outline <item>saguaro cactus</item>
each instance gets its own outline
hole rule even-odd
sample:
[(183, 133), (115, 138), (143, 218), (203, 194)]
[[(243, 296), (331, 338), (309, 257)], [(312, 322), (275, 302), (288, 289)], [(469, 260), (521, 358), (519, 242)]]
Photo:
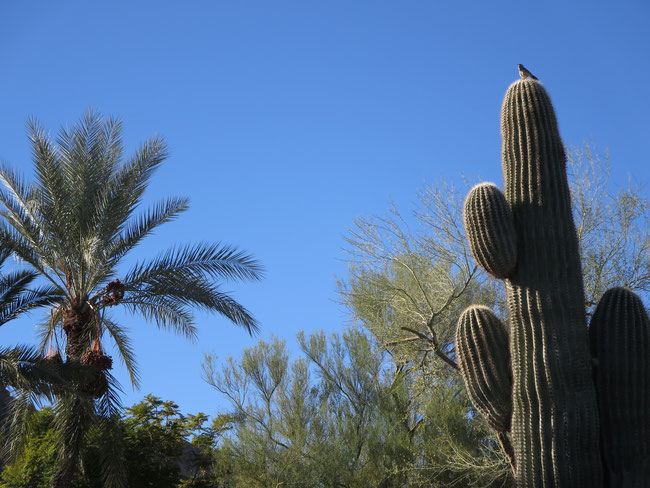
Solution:
[[(565, 167), (565, 155), (553, 108), (545, 89), (538, 81), (527, 79), (514, 82), (507, 91), (502, 110), (502, 155), (505, 195), (489, 184), (478, 185), (470, 192), (465, 205), (465, 226), (470, 246), (479, 265), (499, 279), (505, 277), (510, 331), (510, 355), (513, 381), (511, 435), (516, 463), (516, 480), (520, 487), (598, 487), (602, 485), (598, 415), (587, 336), (583, 286), (577, 238), (571, 212), (570, 196)], [(516, 252), (512, 252), (512, 242), (516, 243)]]
[[(604, 293), (587, 330), (581, 269), (566, 173), (564, 151), (551, 101), (541, 83), (529, 78), (512, 83), (506, 94), (502, 110), (502, 153), (505, 196), (492, 184), (479, 184), (471, 190), (465, 202), (464, 223), (471, 250), (478, 264), (494, 277), (505, 280), (508, 306), (509, 346), (505, 345), (503, 325), (486, 307), (471, 307), (460, 317), (456, 339), (460, 369), (472, 401), (503, 440), (507, 427), (515, 454), (509, 453), (519, 488), (561, 488), (586, 487), (633, 488), (650, 487), (650, 320), (638, 296), (625, 288), (614, 288)], [(511, 392), (504, 389), (512, 377)]]

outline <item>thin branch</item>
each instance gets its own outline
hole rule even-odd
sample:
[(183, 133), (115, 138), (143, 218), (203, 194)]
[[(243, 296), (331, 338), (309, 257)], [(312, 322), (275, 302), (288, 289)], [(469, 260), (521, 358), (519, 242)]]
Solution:
[(408, 327), (402, 326), (401, 329), (409, 332), (417, 336), (421, 339), (430, 343), (433, 347), (431, 348), (438, 357), (455, 370), (459, 370), (457, 363), (447, 356), (440, 350), (439, 346), (435, 340), (423, 334), (416, 330), (412, 329)]

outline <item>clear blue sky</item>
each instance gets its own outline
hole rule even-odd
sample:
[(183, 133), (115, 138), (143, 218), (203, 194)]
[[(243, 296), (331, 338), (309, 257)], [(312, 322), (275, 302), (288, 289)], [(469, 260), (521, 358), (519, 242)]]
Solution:
[[(267, 268), (267, 278), (259, 284), (225, 286), (261, 320), (261, 337), (280, 336), (294, 349), (298, 330), (343, 331), (348, 316), (336, 303), (334, 276), (345, 276), (343, 235), (356, 216), (383, 213), (391, 197), (407, 213), (419, 186), (438, 177), (454, 178), (462, 174), (500, 182), (499, 109), (507, 85), (518, 77), (516, 63), (523, 63), (545, 83), (555, 104), (564, 141), (571, 146), (590, 138), (600, 149), (610, 148), (616, 178), (648, 181), (650, 7), (646, 1), (447, 2), (423, 1), (211, 1), (15, 2), (0, 1), (0, 159), (29, 175), (31, 167), (24, 122), (32, 114), (55, 133), (60, 125), (75, 122), (88, 107), (122, 118), (128, 148), (156, 133), (166, 136), (172, 156), (152, 181), (149, 202), (167, 195), (191, 196), (191, 210), (151, 238), (133, 258), (149, 255), (176, 243), (202, 240), (232, 243), (253, 253)], [(124, 403), (130, 405), (149, 392), (177, 402), (185, 411), (213, 413), (226, 403), (199, 378), (202, 353), (209, 350), (223, 359), (258, 341), (217, 316), (199, 316), (200, 340), (195, 345), (134, 319), (128, 319), (142, 371), (142, 391), (132, 392), (122, 369), (117, 372), (125, 387)], [(1, 344), (33, 341), (34, 330), (29, 319), (0, 328)]]

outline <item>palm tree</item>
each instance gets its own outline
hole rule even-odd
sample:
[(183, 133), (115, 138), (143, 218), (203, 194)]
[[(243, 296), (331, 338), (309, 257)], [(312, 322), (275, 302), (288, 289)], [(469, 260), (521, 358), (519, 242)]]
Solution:
[(113, 340), (135, 387), (138, 383), (138, 374), (133, 351), (126, 330), (111, 317), (110, 310), (117, 306), (153, 322), (160, 328), (169, 329), (190, 338), (196, 335), (192, 312), (195, 308), (216, 312), (252, 333), (258, 328), (257, 323), (247, 310), (219, 288), (217, 280), (258, 280), (263, 268), (251, 257), (227, 245), (199, 243), (175, 247), (147, 261), (136, 263), (124, 272), (121, 266), (126, 254), (162, 224), (171, 221), (188, 208), (188, 198), (170, 197), (136, 216), (135, 212), (154, 172), (167, 157), (167, 146), (161, 138), (155, 137), (142, 144), (131, 157), (123, 161), (122, 122), (88, 111), (77, 125), (60, 130), (54, 142), (36, 121), (30, 119), (28, 128), (35, 172), (35, 183), (27, 183), (11, 169), (1, 169), (0, 213), (6, 220), (0, 224), (0, 235), (11, 251), (46, 280), (58, 298), (42, 326), (42, 349), (54, 343), (67, 362), (80, 362), (95, 368), (93, 379), (79, 383), (76, 393), (64, 392), (57, 396), (55, 408), (56, 424), (60, 437), (60, 465), (52, 487), (66, 487), (77, 468), (87, 428), (100, 422), (106, 435), (104, 478), (106, 486), (123, 486), (118, 434), (114, 426), (119, 413), (119, 386), (111, 375), (112, 360), (104, 354), (103, 341)]

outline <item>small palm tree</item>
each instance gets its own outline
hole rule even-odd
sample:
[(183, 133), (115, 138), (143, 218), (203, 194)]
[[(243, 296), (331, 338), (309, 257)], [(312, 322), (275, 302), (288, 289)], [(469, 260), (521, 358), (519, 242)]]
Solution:
[(106, 486), (123, 486), (123, 478), (115, 420), (119, 414), (119, 386), (111, 375), (112, 360), (104, 354), (103, 341), (113, 340), (135, 387), (139, 383), (134, 353), (125, 329), (111, 317), (110, 310), (118, 306), (155, 323), (158, 327), (172, 330), (190, 338), (195, 336), (192, 310), (196, 308), (219, 313), (251, 333), (257, 329), (257, 323), (247, 310), (219, 288), (217, 280), (258, 280), (263, 269), (253, 258), (229, 246), (214, 244), (192, 244), (173, 248), (146, 262), (140, 262), (123, 272), (121, 265), (126, 255), (161, 224), (171, 221), (188, 208), (188, 199), (171, 197), (135, 217), (135, 211), (154, 172), (167, 157), (167, 148), (162, 138), (153, 138), (143, 144), (124, 162), (120, 122), (112, 118), (105, 119), (90, 110), (74, 128), (62, 128), (53, 142), (36, 121), (29, 121), (28, 128), (35, 172), (35, 183), (26, 183), (10, 169), (0, 169), (0, 181), (5, 188), (0, 194), (1, 214), (6, 220), (0, 224), (0, 236), (14, 254), (47, 280), (57, 300), (42, 328), (42, 346), (66, 344), (61, 353), (67, 362), (80, 362), (95, 368), (93, 379), (79, 383), (75, 394), (65, 392), (57, 396), (55, 411), (60, 439), (60, 465), (52, 487), (66, 487), (77, 468), (87, 429), (94, 423), (102, 422), (106, 436), (104, 476)]

